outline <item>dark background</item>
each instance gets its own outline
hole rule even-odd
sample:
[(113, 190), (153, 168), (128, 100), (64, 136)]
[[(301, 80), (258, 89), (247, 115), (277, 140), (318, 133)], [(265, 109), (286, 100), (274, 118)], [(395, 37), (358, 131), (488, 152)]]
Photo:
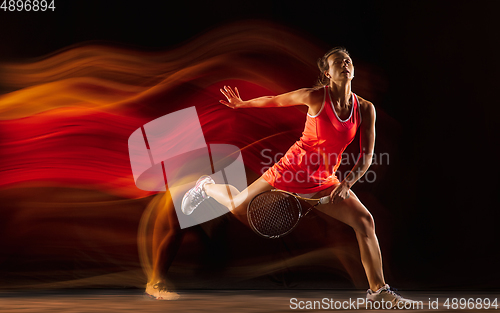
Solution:
[(375, 105), (398, 122), (398, 154), (380, 193), (380, 201), (392, 211), (395, 226), (390, 239), (392, 243), (391, 264), (398, 264), (390, 273), (408, 286), (444, 288), (496, 289), (500, 279), (498, 243), (498, 204), (497, 183), (498, 134), (496, 122), (499, 109), (495, 94), (499, 63), (497, 57), (499, 24), (497, 15), (500, 8), (496, 1), (410, 1), (390, 2), (338, 1), (305, 1), (301, 3), (290, 1), (157, 1), (56, 1), (56, 12), (20, 13), (0, 12), (0, 61), (21, 61), (46, 55), (75, 43), (88, 42), (110, 42), (142, 49), (166, 49), (175, 47), (195, 36), (227, 23), (247, 19), (265, 20), (286, 26), (326, 49), (340, 45), (346, 46), (355, 60), (381, 70), (387, 81), (387, 90)]

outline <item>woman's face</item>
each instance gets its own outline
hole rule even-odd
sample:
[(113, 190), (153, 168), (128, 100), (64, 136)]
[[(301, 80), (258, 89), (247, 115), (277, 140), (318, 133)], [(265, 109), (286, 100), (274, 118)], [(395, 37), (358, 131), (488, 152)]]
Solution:
[(330, 55), (327, 60), (329, 68), (324, 74), (331, 80), (335, 82), (342, 82), (346, 80), (351, 81), (354, 76), (354, 67), (351, 59), (346, 53), (342, 52), (337, 52), (337, 53)]

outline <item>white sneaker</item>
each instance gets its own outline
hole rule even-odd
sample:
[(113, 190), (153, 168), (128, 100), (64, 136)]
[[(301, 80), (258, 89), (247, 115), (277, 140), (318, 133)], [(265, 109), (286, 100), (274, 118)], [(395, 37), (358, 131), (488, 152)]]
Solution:
[(387, 284), (376, 291), (373, 291), (370, 289), (367, 290), (367, 295), (366, 297), (367, 301), (378, 302), (392, 302), (392, 308), (398, 309), (405, 309), (412, 308), (412, 305), (417, 302), (412, 300), (403, 298), (403, 297), (390, 288), (391, 287)]
[(168, 291), (166, 287), (166, 283), (158, 282), (154, 284), (148, 283), (146, 287), (146, 294), (151, 298), (157, 300), (176, 300), (181, 296), (175, 292)]
[(186, 215), (190, 215), (199, 205), (202, 202), (206, 199), (211, 198), (204, 192), (204, 185), (208, 183), (209, 184), (215, 184), (214, 180), (210, 176), (204, 175), (199, 178), (194, 187), (187, 192), (184, 196), (182, 200), (182, 204), (181, 208), (182, 212)]

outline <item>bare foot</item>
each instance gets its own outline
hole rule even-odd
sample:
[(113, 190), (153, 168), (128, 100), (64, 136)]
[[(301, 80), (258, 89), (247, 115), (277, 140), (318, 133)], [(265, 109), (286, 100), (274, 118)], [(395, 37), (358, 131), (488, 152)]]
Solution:
[(152, 298), (158, 300), (176, 300), (180, 297), (178, 293), (172, 291), (168, 291), (167, 288), (166, 283), (163, 281), (158, 281), (155, 283), (149, 283), (147, 284), (145, 292)]

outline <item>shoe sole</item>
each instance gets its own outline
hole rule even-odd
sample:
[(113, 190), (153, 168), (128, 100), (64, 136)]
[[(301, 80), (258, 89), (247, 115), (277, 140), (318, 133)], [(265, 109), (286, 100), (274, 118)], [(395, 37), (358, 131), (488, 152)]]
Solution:
[(194, 187), (188, 190), (183, 197), (181, 204), (181, 210), (185, 215), (189, 215), (200, 205), (198, 205), (194, 208), (188, 213), (186, 213), (184, 208), (185, 206), (185, 201), (188, 195), (193, 189), (197, 188), (200, 183), (207, 178), (209, 178), (211, 182), (211, 183), (215, 183), (212, 178), (208, 175), (202, 175), (197, 181)]

